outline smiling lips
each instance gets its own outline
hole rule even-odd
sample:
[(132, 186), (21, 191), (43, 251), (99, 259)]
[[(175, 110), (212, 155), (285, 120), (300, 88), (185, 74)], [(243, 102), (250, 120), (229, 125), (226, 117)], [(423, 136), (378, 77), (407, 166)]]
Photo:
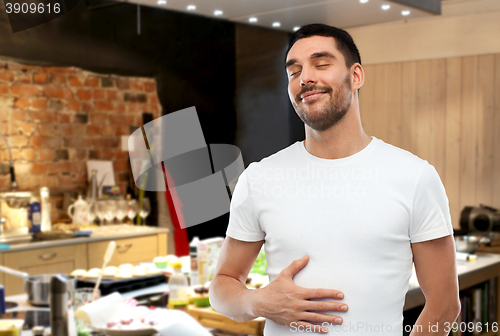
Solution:
[(303, 102), (313, 100), (320, 97), (326, 93), (327, 92), (321, 91), (311, 91), (301, 95), (301, 97)]

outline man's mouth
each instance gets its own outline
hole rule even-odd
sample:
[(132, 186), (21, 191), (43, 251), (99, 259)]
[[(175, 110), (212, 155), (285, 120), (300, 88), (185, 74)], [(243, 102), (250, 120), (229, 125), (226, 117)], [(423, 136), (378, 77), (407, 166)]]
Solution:
[(301, 94), (301, 98), (303, 102), (313, 100), (320, 97), (326, 93), (327, 92), (321, 91), (311, 91), (306, 93), (305, 92), (302, 96)]

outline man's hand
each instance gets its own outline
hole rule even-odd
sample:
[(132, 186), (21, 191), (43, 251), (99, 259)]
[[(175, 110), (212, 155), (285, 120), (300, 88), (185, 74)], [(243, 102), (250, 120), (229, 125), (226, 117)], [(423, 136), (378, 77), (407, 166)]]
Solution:
[(277, 277), (265, 287), (257, 290), (258, 294), (255, 307), (257, 315), (267, 318), (280, 325), (290, 328), (292, 322), (295, 322), (297, 327), (300, 326), (321, 332), (328, 332), (327, 328), (308, 322), (335, 324), (341, 324), (343, 319), (339, 316), (329, 315), (311, 311), (339, 311), (344, 312), (348, 310), (348, 305), (339, 302), (317, 301), (310, 301), (310, 299), (344, 299), (344, 294), (337, 290), (325, 289), (310, 289), (297, 286), (293, 281), (293, 276), (308, 264), (309, 256), (304, 256), (303, 258), (292, 262), (290, 266), (281, 271)]

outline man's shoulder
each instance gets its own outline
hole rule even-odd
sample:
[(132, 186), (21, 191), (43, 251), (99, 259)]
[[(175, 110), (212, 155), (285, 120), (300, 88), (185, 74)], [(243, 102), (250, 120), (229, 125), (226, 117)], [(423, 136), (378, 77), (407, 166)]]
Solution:
[(377, 154), (385, 162), (392, 163), (396, 162), (401, 165), (412, 167), (418, 166), (422, 167), (424, 165), (428, 162), (407, 150), (385, 142), (383, 140), (377, 139), (380, 143)]
[(259, 161), (253, 162), (249, 165), (247, 169), (253, 169), (258, 170), (271, 168), (282, 167), (286, 167), (289, 163), (295, 159), (298, 151), (297, 146), (301, 144), (301, 142), (296, 142), (282, 149), (275, 153), (263, 158)]

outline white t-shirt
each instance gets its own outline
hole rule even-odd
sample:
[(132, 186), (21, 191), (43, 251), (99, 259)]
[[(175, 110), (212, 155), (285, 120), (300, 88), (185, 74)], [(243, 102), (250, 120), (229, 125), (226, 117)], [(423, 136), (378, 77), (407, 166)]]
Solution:
[[(306, 150), (303, 142), (298, 142), (256, 163), (251, 163), (238, 180), (232, 199), (227, 236), (243, 241), (265, 241), (265, 250), (268, 264), (266, 269), (271, 281), (294, 260), (309, 254), (310, 262), (293, 278), (296, 285), (308, 288), (326, 288), (340, 290), (346, 295), (342, 301), (349, 305), (349, 311), (332, 313), (343, 317), (343, 324), (330, 326), (331, 332), (337, 335), (402, 335), (403, 307), (412, 269), (412, 252), (410, 244), (438, 238), (453, 234), (448, 202), (444, 187), (434, 167), (427, 162), (408, 152), (372, 137), (372, 141), (362, 150), (349, 157), (331, 160), (315, 157)], [(268, 319), (264, 335), (276, 336), (297, 334), (298, 329), (279, 326)]]

